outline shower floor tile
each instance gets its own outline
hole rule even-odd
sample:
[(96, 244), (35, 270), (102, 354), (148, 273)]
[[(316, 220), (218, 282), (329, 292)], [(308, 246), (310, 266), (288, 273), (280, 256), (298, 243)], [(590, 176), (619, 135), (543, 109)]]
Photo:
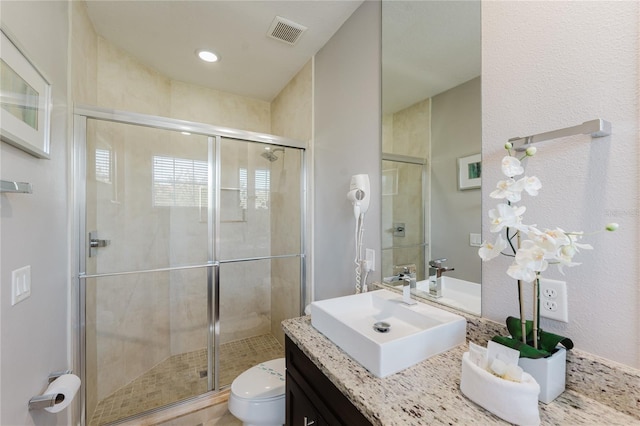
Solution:
[[(89, 422), (89, 426), (103, 425), (178, 401), (205, 393), (207, 389), (207, 353), (205, 349), (172, 356), (163, 361), (98, 403)], [(261, 362), (284, 356), (284, 349), (272, 335), (266, 334), (223, 344), (220, 347), (220, 387), (230, 385), (235, 377), (247, 369)]]

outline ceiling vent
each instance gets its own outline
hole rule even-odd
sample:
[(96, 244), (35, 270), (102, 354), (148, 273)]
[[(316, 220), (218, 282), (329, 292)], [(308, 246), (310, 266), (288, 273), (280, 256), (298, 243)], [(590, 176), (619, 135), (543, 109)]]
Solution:
[(267, 33), (268, 36), (272, 38), (290, 45), (295, 45), (301, 36), (303, 32), (307, 30), (307, 27), (301, 25), (284, 18), (276, 16), (273, 21)]

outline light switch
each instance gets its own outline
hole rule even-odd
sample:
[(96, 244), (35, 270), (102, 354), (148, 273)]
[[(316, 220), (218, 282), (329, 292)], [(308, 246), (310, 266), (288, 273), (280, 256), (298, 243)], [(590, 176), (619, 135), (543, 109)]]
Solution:
[(479, 247), (482, 245), (481, 234), (477, 233), (470, 233), (469, 236), (470, 246), (475, 247)]
[(31, 282), (30, 265), (26, 266), (12, 271), (12, 306), (25, 299), (29, 297), (31, 292)]

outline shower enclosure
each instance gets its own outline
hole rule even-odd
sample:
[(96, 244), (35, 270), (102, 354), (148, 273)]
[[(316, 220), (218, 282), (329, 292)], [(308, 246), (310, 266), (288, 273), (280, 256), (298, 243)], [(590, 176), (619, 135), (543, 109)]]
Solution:
[(425, 216), (425, 206), (428, 202), (427, 167), (426, 161), (422, 158), (386, 153), (382, 153), (382, 172), (382, 271), (383, 277), (390, 278), (397, 273), (396, 269), (402, 265), (415, 265), (417, 280), (425, 280), (425, 266), (428, 262), (429, 252), (428, 240), (429, 230), (427, 226), (428, 220)]
[(74, 119), (78, 237), (78, 286), (80, 371), (84, 394), (82, 416), (86, 425), (103, 425), (226, 388), (238, 374), (256, 363), (284, 356), (281, 320), (300, 315), (305, 298), (304, 212), (305, 198), (304, 144), (293, 140), (172, 119), (93, 108), (77, 107)]

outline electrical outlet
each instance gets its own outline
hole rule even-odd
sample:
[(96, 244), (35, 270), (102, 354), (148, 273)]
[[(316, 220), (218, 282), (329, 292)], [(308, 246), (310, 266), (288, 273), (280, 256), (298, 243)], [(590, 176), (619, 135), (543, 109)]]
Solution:
[(568, 323), (568, 303), (566, 283), (565, 281), (553, 280), (552, 279), (540, 278), (540, 315), (543, 317), (563, 322)]
[(375, 271), (375, 251), (374, 249), (370, 249), (366, 248), (366, 254), (367, 270), (370, 271)]

